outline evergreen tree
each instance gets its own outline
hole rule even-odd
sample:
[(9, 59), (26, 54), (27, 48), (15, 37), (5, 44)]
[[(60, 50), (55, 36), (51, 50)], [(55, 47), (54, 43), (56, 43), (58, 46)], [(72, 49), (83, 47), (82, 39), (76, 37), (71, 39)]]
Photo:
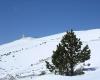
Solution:
[(75, 75), (75, 73), (74, 69), (75, 65), (77, 65), (79, 63), (84, 62), (89, 59), (90, 59), (90, 53), (91, 53), (89, 48), (87, 44), (83, 49), (81, 48), (82, 44), (82, 43), (79, 38), (77, 38), (72, 29), (71, 31), (66, 33), (66, 35), (64, 35), (61, 41), (57, 47), (56, 51), (53, 51), (52, 60), (52, 62), (55, 67), (55, 69), (58, 69), (59, 74), (62, 75), (71, 75), (71, 76)]

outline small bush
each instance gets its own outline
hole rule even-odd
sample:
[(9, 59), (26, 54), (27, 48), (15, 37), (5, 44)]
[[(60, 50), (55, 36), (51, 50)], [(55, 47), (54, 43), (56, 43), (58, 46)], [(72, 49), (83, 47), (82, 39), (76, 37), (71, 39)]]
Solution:
[(40, 72), (39, 76), (44, 75), (47, 73), (45, 71), (41, 71), (41, 74)]

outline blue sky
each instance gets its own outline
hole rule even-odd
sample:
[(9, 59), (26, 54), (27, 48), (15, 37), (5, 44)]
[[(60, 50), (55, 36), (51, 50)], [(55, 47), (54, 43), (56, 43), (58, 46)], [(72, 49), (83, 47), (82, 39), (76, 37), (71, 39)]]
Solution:
[(22, 34), (25, 34), (25, 36), (38, 37), (40, 37), (54, 34), (66, 31), (67, 30), (73, 28), (71, 29), (78, 30), (83, 30), (96, 28), (100, 28), (100, 0), (0, 0), (0, 44), (6, 43), (17, 39), (21, 38)]

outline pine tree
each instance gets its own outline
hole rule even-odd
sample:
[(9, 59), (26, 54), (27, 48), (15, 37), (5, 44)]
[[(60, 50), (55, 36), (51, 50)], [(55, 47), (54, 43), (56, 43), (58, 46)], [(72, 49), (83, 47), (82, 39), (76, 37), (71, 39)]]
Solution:
[(75, 75), (75, 73), (74, 69), (75, 65), (77, 65), (79, 63), (84, 62), (89, 59), (90, 59), (90, 54), (91, 52), (87, 44), (83, 49), (81, 48), (82, 44), (82, 43), (79, 38), (77, 38), (72, 29), (71, 31), (66, 33), (66, 35), (64, 35), (60, 43), (59, 44), (58, 46), (57, 44), (57, 48), (54, 52), (53, 50), (52, 61), (52, 62), (55, 67), (55, 69), (57, 69), (60, 75), (71, 75), (71, 76)]

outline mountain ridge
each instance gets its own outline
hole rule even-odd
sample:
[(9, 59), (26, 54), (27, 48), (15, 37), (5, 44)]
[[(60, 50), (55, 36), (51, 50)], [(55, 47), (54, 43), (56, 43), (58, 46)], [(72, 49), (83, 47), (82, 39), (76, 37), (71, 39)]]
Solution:
[[(66, 32), (61, 33), (44, 37), (42, 38), (35, 38), (35, 39), (31, 37), (25, 37), (14, 41), (6, 44), (0, 45), (0, 78), (5, 77), (9, 74), (13, 75), (15, 78), (17, 74), (18, 75), (17, 78), (17, 80), (43, 80), (39, 78), (35, 79), (30, 79), (28, 78), (30, 77), (23, 78), (18, 78), (18, 76), (21, 77), (22, 77), (22, 74), (24, 77), (27, 76), (32, 75), (34, 74), (32, 73), (36, 73), (34, 75), (37, 75), (40, 74), (41, 71), (47, 71), (44, 60), (50, 60), (50, 56), (51, 57), (53, 53), (54, 52), (52, 51), (56, 49), (56, 45), (60, 42), (62, 38), (65, 33)], [(99, 61), (99, 56), (98, 52), (100, 52), (99, 48), (100, 46), (100, 29), (91, 29), (93, 30), (79, 31), (75, 31), (75, 33), (77, 36), (77, 37), (81, 39), (84, 45), (88, 44), (90, 48), (92, 53), (91, 54), (91, 59), (86, 63), (91, 63), (91, 64), (90, 68), (94, 68), (97, 70), (93, 72), (96, 73), (100, 72), (99, 71), (99, 66), (100, 68)], [(94, 73), (92, 72), (90, 71), (91, 72), (86, 72), (85, 76), (86, 74), (90, 75)], [(77, 80), (77, 76), (75, 79), (73, 78), (72, 80)], [(83, 77), (83, 80), (89, 80), (84, 78), (86, 77)], [(47, 79), (43, 77), (44, 80), (50, 80), (48, 79)], [(48, 77), (47, 74), (46, 76)], [(30, 76), (33, 77), (35, 76)], [(50, 79), (51, 80), (51, 76)], [(55, 80), (55, 78), (53, 79)], [(80, 80), (80, 78), (78, 79)], [(96, 80), (98, 80), (97, 78)]]

